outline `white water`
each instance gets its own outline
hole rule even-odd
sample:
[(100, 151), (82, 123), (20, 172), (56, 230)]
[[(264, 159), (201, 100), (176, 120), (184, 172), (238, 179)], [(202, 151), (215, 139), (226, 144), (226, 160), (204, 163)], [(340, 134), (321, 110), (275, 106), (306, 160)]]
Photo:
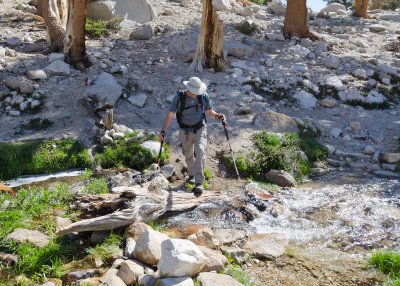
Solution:
[(76, 177), (82, 174), (83, 171), (65, 171), (67, 172), (62, 172), (46, 175), (48, 174), (32, 176), (21, 177), (14, 180), (11, 180), (5, 183), (7, 185), (13, 188), (25, 185), (33, 184), (35, 183), (47, 181), (53, 179), (58, 179), (70, 177)]

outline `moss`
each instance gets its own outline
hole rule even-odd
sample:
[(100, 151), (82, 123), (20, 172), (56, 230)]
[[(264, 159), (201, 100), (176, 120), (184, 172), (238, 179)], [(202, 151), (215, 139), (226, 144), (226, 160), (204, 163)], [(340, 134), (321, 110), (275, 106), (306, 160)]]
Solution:
[(88, 150), (79, 141), (72, 139), (64, 139), (62, 140), (40, 140), (20, 142), (0, 143), (0, 179), (6, 180), (23, 175), (44, 174), (51, 173), (74, 168), (81, 168), (90, 167), (92, 164), (89, 157)]

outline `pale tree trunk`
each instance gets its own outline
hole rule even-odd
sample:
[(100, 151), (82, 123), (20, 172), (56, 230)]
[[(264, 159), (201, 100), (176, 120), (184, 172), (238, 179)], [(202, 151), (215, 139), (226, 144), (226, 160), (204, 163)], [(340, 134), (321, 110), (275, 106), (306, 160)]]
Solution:
[(374, 10), (379, 9), (382, 1), (380, 0), (372, 0), (370, 6), (370, 10)]
[[(48, 42), (49, 52), (63, 52), (64, 42), (65, 29), (61, 23), (59, 7), (57, 1), (58, 0), (41, 0), (39, 3), (41, 13), (46, 25), (47, 29), (47, 36)], [(62, 11), (61, 13), (66, 13), (66, 11)]]
[(368, 18), (368, 12), (367, 14), (368, 4), (368, 0), (355, 0), (355, 12), (354, 16), (358, 17), (367, 18)]
[(79, 69), (83, 69), (88, 66), (88, 63), (86, 55), (85, 42), (85, 28), (87, 12), (87, 1), (77, 0), (69, 0), (69, 5), (68, 21), (65, 38), (64, 52), (69, 60), (69, 63), (74, 65)]
[(288, 0), (287, 5), (285, 18), (283, 30), (284, 35), (286, 38), (290, 38), (294, 36), (301, 38), (316, 38), (309, 30), (307, 24), (307, 13), (306, 0)]
[(221, 71), (224, 67), (223, 44), (223, 40), (224, 28), (223, 21), (218, 19), (217, 13), (212, 5), (212, 0), (203, 0), (202, 20), (200, 33), (197, 44), (197, 48), (190, 68), (200, 72), (203, 70), (203, 64), (208, 68), (213, 68), (217, 71)]

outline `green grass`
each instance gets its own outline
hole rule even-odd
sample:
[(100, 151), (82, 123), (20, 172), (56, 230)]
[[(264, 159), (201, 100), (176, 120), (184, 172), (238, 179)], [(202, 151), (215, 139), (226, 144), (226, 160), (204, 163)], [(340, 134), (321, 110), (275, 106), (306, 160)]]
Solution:
[(265, 0), (249, 0), (252, 2), (258, 5), (263, 5), (265, 2), (269, 2)]
[(225, 274), (229, 275), (239, 282), (246, 286), (251, 286), (252, 284), (250, 279), (247, 275), (240, 267), (240, 266), (234, 264), (230, 264), (232, 265), (229, 265), (224, 269), (222, 273)]
[(122, 245), (122, 242), (123, 238), (116, 234), (112, 233), (101, 243), (100, 243), (94, 247), (89, 248), (85, 251), (88, 253), (90, 258), (94, 261), (95, 260), (100, 260), (104, 262), (105, 260), (111, 256), (119, 251)]
[(388, 276), (389, 281), (389, 285), (398, 286), (400, 285), (400, 252), (389, 251), (383, 250), (379, 250), (374, 252), (369, 260), (369, 264), (374, 267), (376, 267), (379, 271)]
[(109, 30), (117, 30), (121, 29), (120, 24), (124, 19), (123, 17), (118, 17), (108, 21), (102, 20), (95, 20), (87, 18), (86, 21), (85, 29), (87, 34), (92, 37), (103, 37), (109, 34)]
[(45, 119), (39, 118), (35, 118), (31, 119), (26, 123), (21, 124), (19, 128), (23, 130), (36, 130), (34, 131), (44, 130), (52, 126), (54, 122), (51, 121), (51, 120), (44, 118)]
[(84, 173), (81, 176), (82, 180), (83, 178), (84, 186), (82, 190), (82, 193), (91, 194), (105, 194), (109, 193), (109, 189), (105, 178), (94, 178), (93, 173), (90, 169), (86, 169)]
[(150, 220), (152, 221), (148, 221), (146, 224), (152, 228), (154, 230), (160, 232), (166, 228), (166, 226), (165, 221), (158, 221)]
[(20, 142), (0, 143), (0, 160), (1, 164), (0, 171), (0, 180), (6, 180), (23, 175), (45, 174), (75, 168), (83, 168), (91, 166), (91, 162), (89, 157), (88, 150), (79, 141), (72, 139), (65, 139), (63, 140), (40, 140)]
[(255, 23), (251, 23), (248, 21), (245, 20), (238, 24), (236, 24), (236, 29), (240, 32), (244, 34), (249, 35), (253, 34), (256, 30), (257, 29), (257, 25)]
[(212, 171), (210, 169), (206, 168), (204, 170), (204, 176), (207, 181), (211, 181), (213, 177)]

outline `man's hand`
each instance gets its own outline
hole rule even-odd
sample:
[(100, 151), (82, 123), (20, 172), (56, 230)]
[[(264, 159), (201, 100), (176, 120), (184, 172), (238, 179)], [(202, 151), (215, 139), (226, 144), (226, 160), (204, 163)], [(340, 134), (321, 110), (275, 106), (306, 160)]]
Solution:
[(216, 119), (224, 121), (226, 120), (226, 118), (224, 114), (217, 113), (215, 116)]
[(160, 141), (164, 141), (166, 133), (163, 129), (160, 133)]

